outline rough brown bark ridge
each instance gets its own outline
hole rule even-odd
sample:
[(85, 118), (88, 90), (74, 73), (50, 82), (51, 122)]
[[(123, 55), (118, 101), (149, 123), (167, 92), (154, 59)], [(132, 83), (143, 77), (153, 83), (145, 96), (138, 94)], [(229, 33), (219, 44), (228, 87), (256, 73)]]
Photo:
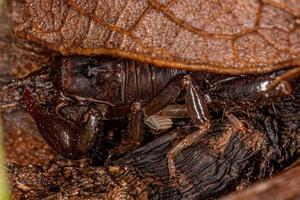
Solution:
[(296, 199), (300, 199), (300, 162), (298, 161), (295, 165), (278, 175), (270, 179), (263, 182), (258, 183), (238, 193), (230, 195), (226, 197), (222, 198), (222, 200), (241, 200), (239, 199), (248, 200), (262, 200), (260, 199), (269, 200), (279, 200)]

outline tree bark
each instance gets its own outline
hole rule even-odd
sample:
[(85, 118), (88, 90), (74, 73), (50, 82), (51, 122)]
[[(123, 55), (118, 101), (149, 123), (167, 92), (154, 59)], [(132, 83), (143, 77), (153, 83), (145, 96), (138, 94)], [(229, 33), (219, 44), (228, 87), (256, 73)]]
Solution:
[(300, 199), (300, 160), (291, 167), (291, 168), (272, 178), (263, 182), (256, 184), (243, 191), (230, 195), (226, 197), (222, 198), (222, 200), (241, 200), (239, 199), (248, 200), (283, 200), (296, 199)]

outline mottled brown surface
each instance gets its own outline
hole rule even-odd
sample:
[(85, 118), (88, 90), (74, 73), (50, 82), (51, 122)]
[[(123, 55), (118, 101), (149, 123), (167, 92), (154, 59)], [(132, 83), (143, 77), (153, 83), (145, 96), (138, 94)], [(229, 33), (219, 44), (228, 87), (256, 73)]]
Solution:
[(153, 0), (130, 1), (126, 0), (117, 1), (91, 0), (63, 0), (57, 1), (41, 0), (30, 0), (25, 3), (21, 1), (13, 1), (12, 5), (13, 9), (14, 31), (20, 36), (47, 46), (64, 54), (106, 54), (128, 58), (155, 64), (159, 66), (208, 71), (212, 72), (237, 74), (244, 73), (257, 73), (300, 64), (300, 0), (294, 0), (283, 1), (267, 0), (258, 1), (254, 0), (201, 1), (189, 0), (184, 1), (176, 0), (163, 1)]
[[(9, 16), (8, 12), (0, 13), (0, 28), (1, 26), (0, 35), (0, 65), (1, 73), (0, 82), (2, 77), (7, 78), (3, 75), (10, 75), (19, 77), (23, 77), (31, 72), (36, 70), (47, 64), (51, 58), (51, 55), (48, 50), (42, 48), (38, 45), (34, 45), (33, 42), (28, 42), (15, 36), (11, 29), (10, 23)], [(5, 6), (3, 10), (6, 10)]]
[[(28, 118), (24, 117), (23, 122), (19, 121), (20, 124), (13, 127), (11, 123), (6, 123), (6, 127), (11, 127), (6, 133), (5, 138), (5, 148), (7, 156), (7, 165), (11, 191), (11, 195), (12, 199), (40, 199), (44, 198), (49, 199), (92, 199), (115, 200), (121, 200), (146, 199), (147, 193), (147, 187), (151, 179), (142, 179), (135, 174), (125, 169), (116, 168), (116, 170), (99, 167), (95, 167), (91, 166), (91, 162), (87, 159), (76, 161), (72, 161), (65, 159), (53, 152), (47, 144), (38, 137), (24, 132), (18, 125), (25, 126), (30, 130), (34, 130), (35, 128)], [(18, 120), (11, 120), (16, 123)]]
[(11, 114), (4, 114), (5, 128), (5, 132), (6, 132), (4, 140), (5, 140), (5, 147), (7, 154), (6, 158), (8, 162), (16, 164), (22, 166), (27, 166), (31, 165), (42, 166), (54, 160), (57, 156), (55, 152), (40, 138), (38, 134), (37, 129), (31, 117), (27, 114), (23, 112), (18, 112)]
[(239, 199), (248, 200), (259, 200), (264, 199), (279, 200), (294, 199), (296, 200), (300, 198), (300, 189), (299, 191), (300, 183), (300, 163), (298, 162), (291, 168), (279, 175), (278, 175), (267, 181), (258, 183), (239, 193), (233, 194), (229, 196), (221, 199), (224, 200), (241, 200)]

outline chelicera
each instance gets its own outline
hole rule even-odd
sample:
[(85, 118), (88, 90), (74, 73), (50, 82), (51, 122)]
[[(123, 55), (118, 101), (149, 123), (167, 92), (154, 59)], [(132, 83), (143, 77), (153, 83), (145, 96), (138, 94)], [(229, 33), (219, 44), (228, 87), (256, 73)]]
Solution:
[[(211, 127), (210, 110), (224, 111), (225, 116), (239, 129), (243, 131), (247, 129), (232, 113), (236, 109), (244, 110), (256, 108), (262, 105), (272, 102), (273, 99), (291, 94), (293, 86), (288, 82), (295, 77), (297, 68), (287, 69), (257, 76), (253, 75), (234, 76), (213, 74), (155, 67), (155, 66), (129, 60), (111, 58), (107, 57), (66, 57), (49, 67), (50, 80), (58, 92), (53, 104), (46, 109), (41, 107), (32, 97), (38, 95), (35, 89), (36, 85), (27, 85), (25, 80), (43, 76), (42, 73), (36, 73), (18, 82), (18, 87), (24, 88), (24, 100), (27, 110), (35, 120), (41, 134), (48, 143), (57, 151), (68, 158), (75, 159), (82, 157), (90, 149), (106, 120), (118, 119), (129, 117), (128, 131), (130, 140), (126, 143), (132, 148), (137, 147), (142, 139), (144, 123), (154, 128), (156, 124), (150, 118), (156, 115), (176, 102), (180, 96), (184, 96), (184, 106), (188, 114), (197, 130), (189, 134), (171, 149), (167, 155), (168, 165), (171, 177), (176, 177), (176, 168), (174, 160), (181, 151), (197, 143), (200, 139)], [(64, 118), (61, 110), (74, 105), (80, 107), (87, 107), (83, 113), (83, 120), (80, 124)], [(178, 110), (169, 109), (169, 117), (178, 117)], [(162, 122), (167, 126), (158, 127), (158, 129), (170, 128), (171, 124)], [(46, 88), (38, 93), (47, 93)]]

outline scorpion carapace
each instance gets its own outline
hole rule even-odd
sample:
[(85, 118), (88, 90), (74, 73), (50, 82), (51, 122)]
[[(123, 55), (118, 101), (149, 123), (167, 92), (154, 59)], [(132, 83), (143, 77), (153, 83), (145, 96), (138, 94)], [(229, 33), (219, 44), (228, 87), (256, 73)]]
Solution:
[(112, 59), (108, 57), (104, 57), (96, 59), (89, 57), (76, 57), (64, 60), (61, 69), (61, 86), (63, 93), (72, 95), (73, 96), (78, 96), (83, 102), (86, 97), (88, 102), (90, 98), (91, 100), (107, 102), (108, 105), (113, 105), (117, 106), (127, 104), (131, 104), (134, 102), (147, 102), (157, 95), (160, 90), (174, 77), (184, 73), (184, 71), (173, 69), (158, 68), (154, 66), (130, 60), (118, 59)]
[[(292, 91), (292, 85), (288, 82), (290, 70), (283, 70), (263, 75), (231, 76), (217, 75), (198, 72), (188, 72), (174, 69), (160, 68), (150, 65), (129, 60), (106, 57), (65, 57), (48, 67), (18, 82), (17, 86), (26, 88), (24, 94), (25, 106), (37, 123), (40, 133), (54, 149), (69, 158), (80, 158), (90, 149), (94, 142), (96, 137), (101, 136), (101, 129), (106, 120), (128, 117), (128, 141), (122, 141), (130, 148), (136, 147), (141, 143), (144, 124), (154, 127), (158, 124), (148, 119), (177, 101), (180, 96), (184, 98), (184, 106), (187, 110), (188, 114), (197, 130), (187, 136), (170, 150), (167, 156), (170, 174), (173, 178), (176, 174), (174, 160), (180, 151), (197, 143), (203, 135), (210, 129), (211, 123), (209, 109), (222, 110), (231, 122), (240, 129), (246, 128), (231, 112), (235, 109), (251, 109), (272, 101), (274, 98), (289, 95)], [(171, 127), (170, 119), (162, 119), (162, 126), (157, 128), (166, 129)], [(76, 120), (72, 120), (72, 111), (77, 116)], [(170, 116), (176, 118), (177, 114), (176, 110)], [(51, 87), (55, 88), (54, 92), (49, 92)], [(49, 104), (45, 99), (51, 99)], [(42, 99), (43, 103), (36, 100)], [(40, 86), (44, 84), (49, 87)]]

